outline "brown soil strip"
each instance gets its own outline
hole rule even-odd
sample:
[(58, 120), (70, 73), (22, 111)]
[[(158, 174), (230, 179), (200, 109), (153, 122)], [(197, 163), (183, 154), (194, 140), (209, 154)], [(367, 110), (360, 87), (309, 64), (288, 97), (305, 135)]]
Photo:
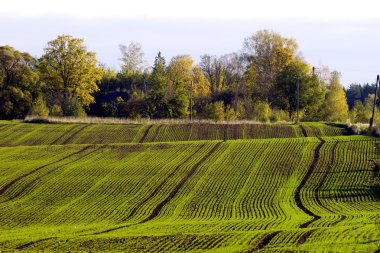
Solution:
[(315, 221), (321, 218), (322, 217), (316, 214), (315, 214), (304, 206), (304, 204), (302, 203), (300, 194), (301, 190), (305, 185), (308, 180), (312, 174), (318, 162), (321, 148), (325, 142), (323, 139), (320, 139), (321, 142), (318, 145), (314, 151), (314, 157), (313, 161), (306, 174), (297, 188), (295, 194), (295, 201), (298, 207), (304, 212), (309, 215), (313, 217), (313, 219), (307, 222), (300, 225), (300, 228), (305, 228), (310, 224)]
[(324, 172), (322, 179), (319, 182), (314, 192), (314, 196), (317, 203), (325, 209), (333, 213), (333, 211), (322, 204), (319, 197), (319, 194), (318, 194), (331, 171), (332, 165), (334, 164), (335, 160), (335, 153), (336, 147), (339, 142), (337, 142), (339, 141), (335, 142), (331, 150), (330, 151), (330, 160), (327, 166), (327, 168)]
[[(10, 201), (20, 196), (21, 195), (31, 186), (37, 181), (41, 179), (41, 178), (50, 174), (60, 168), (67, 165), (77, 161), (86, 157), (104, 147), (105, 146), (102, 146), (84, 155), (79, 157), (73, 161), (68, 162), (60, 165), (52, 169), (43, 175), (40, 176), (31, 181), (27, 184), (17, 193), (5, 201), (1, 202), (0, 203), (2, 203)], [(86, 148), (87, 149), (91, 147), (92, 146), (90, 146)], [(83, 152), (85, 149), (82, 149)]]
[(50, 144), (51, 145), (57, 145), (58, 141), (59, 141), (65, 137), (69, 132), (75, 129), (81, 128), (80, 127), (80, 125), (76, 125), (78, 126), (75, 126), (71, 129), (65, 132)]
[(303, 127), (305, 126), (299, 125), (304, 136), (304, 137), (308, 137), (306, 129)]
[[(148, 201), (157, 195), (159, 191), (160, 191), (170, 178), (171, 178), (176, 174), (180, 167), (181, 167), (186, 163), (192, 158), (192, 155), (190, 155), (187, 159), (182, 162), (169, 174), (155, 190), (145, 199), (136, 206), (131, 212), (128, 217), (122, 220), (124, 222), (134, 216), (137, 211)], [(201, 145), (195, 152), (195, 153), (202, 149), (204, 146), (205, 145)]]
[(76, 131), (63, 142), (63, 145), (67, 144), (73, 140), (79, 133), (80, 132), (89, 126), (91, 125), (89, 124), (87, 124), (83, 126)]
[(43, 241), (47, 241), (48, 240), (58, 238), (56, 237), (49, 237), (51, 238), (46, 238), (34, 241), (29, 242), (25, 244), (18, 246), (14, 249), (18, 250), (22, 250), (32, 245)]
[(347, 218), (345, 215), (342, 215), (339, 220), (335, 221), (336, 222), (331, 223), (331, 226), (335, 226), (337, 224), (341, 222)]
[(151, 140), (149, 141), (154, 142), (155, 141), (157, 137), (162, 126), (163, 125), (159, 125), (156, 129), (155, 133)]
[(139, 142), (139, 143), (143, 143), (145, 140), (148, 134), (150, 129), (151, 129), (153, 125), (150, 125), (145, 131), (142, 137)]
[(157, 216), (165, 205), (170, 202), (170, 200), (174, 198), (178, 192), (183, 186), (190, 177), (195, 173), (199, 166), (207, 160), (219, 147), (222, 143), (223, 142), (218, 142), (198, 163), (193, 166), (193, 167), (174, 189), (167, 198), (157, 205), (150, 216), (139, 223), (144, 223), (153, 219)]
[(22, 179), (44, 168), (51, 165), (62, 161), (76, 155), (81, 153), (90, 148), (92, 146), (86, 146), (80, 150), (64, 157), (58, 160), (44, 165), (34, 169), (25, 174), (21, 175), (10, 182), (8, 183), (0, 189), (0, 196), (9, 188), (16, 183)]
[(259, 242), (257, 246), (252, 249), (249, 250), (245, 253), (250, 253), (258, 251), (262, 249), (268, 245), (273, 238), (282, 231), (276, 231), (268, 234)]
[(304, 233), (299, 239), (297, 243), (299, 245), (304, 244), (309, 236), (315, 232), (317, 230), (315, 229), (311, 230), (310, 230)]

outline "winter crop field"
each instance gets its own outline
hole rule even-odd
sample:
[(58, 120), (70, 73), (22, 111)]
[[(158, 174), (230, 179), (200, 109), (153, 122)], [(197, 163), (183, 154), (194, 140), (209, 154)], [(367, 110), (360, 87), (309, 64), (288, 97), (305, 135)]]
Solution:
[(375, 147), (379, 140), (371, 137), (350, 135), (345, 128), (335, 125), (307, 123), (299, 125), (231, 124), (154, 124), (150, 125), (94, 124), (34, 124), (3, 121), (0, 125), (0, 251), (75, 252), (380, 252), (380, 196), (367, 184), (372, 174), (371, 164), (377, 155)]

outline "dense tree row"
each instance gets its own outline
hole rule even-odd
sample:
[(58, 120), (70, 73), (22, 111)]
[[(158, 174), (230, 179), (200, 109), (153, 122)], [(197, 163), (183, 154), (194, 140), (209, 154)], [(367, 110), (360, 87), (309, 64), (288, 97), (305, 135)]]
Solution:
[(243, 48), (238, 52), (220, 56), (204, 54), (197, 65), (189, 55), (180, 55), (173, 57), (168, 63), (160, 51), (156, 56), (153, 66), (149, 68), (143, 59), (144, 55), (140, 44), (120, 45), (121, 57), (121, 69), (117, 71), (98, 64), (95, 53), (87, 51), (83, 40), (63, 35), (48, 43), (41, 58), (35, 59), (27, 53), (22, 53), (9, 46), (0, 47), (0, 119), (23, 118), (26, 114), (62, 116), (81, 116), (90, 115), (106, 117), (149, 118), (187, 118), (190, 114), (194, 118), (208, 118), (216, 120), (252, 119), (263, 121), (296, 120), (298, 105), (301, 119), (305, 121), (325, 120), (330, 121), (344, 121), (349, 117), (348, 104), (351, 110), (350, 118), (355, 121), (368, 121), (367, 113), (374, 91), (373, 86), (352, 85), (344, 92), (338, 71), (330, 73), (326, 68), (319, 68), (317, 72), (306, 62), (299, 51), (295, 40), (283, 37), (277, 33), (265, 30), (256, 33), (244, 40)]

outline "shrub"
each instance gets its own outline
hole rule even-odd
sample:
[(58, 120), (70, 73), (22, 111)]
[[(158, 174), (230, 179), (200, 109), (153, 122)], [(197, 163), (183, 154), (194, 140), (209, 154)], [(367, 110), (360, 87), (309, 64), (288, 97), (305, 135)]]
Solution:
[(256, 120), (264, 122), (269, 122), (271, 117), (272, 113), (270, 106), (268, 102), (258, 102), (254, 105), (253, 112)]
[(83, 106), (77, 97), (74, 96), (70, 94), (67, 94), (62, 102), (61, 106), (63, 113), (64, 116), (70, 116), (82, 118), (87, 116), (83, 108)]
[(211, 119), (217, 121), (223, 121), (225, 118), (224, 102), (222, 101), (217, 101), (217, 102), (209, 104), (206, 105), (204, 109), (204, 114), (206, 118)]
[(50, 110), (50, 111), (49, 115), (52, 116), (63, 116), (63, 112), (61, 106), (58, 104), (54, 104)]
[(33, 103), (32, 106), (31, 110), (29, 114), (32, 115), (36, 116), (47, 117), (49, 114), (49, 109), (48, 109), (44, 100), (42, 96), (43, 95), (39, 95)]
[(288, 121), (290, 120), (287, 112), (283, 110), (273, 110), (272, 114), (270, 118), (271, 121), (273, 122)]
[(233, 108), (228, 105), (225, 111), (225, 119), (228, 121), (233, 121), (237, 119), (238, 117), (238, 113), (236, 112), (235, 111)]

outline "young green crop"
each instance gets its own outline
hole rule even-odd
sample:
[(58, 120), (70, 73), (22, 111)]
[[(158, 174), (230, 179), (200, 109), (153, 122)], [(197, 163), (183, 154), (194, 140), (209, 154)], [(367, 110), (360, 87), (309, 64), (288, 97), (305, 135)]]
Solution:
[[(0, 251), (17, 250), (55, 252), (59, 251), (98, 252), (230, 252), (280, 251), (343, 252), (375, 252), (379, 247), (380, 233), (378, 229), (380, 205), (367, 183), (371, 174), (370, 161), (376, 155), (374, 145), (377, 139), (363, 136), (303, 137), (284, 138), (287, 133), (295, 133), (301, 136), (303, 130), (298, 126), (292, 126), (284, 132), (276, 132), (279, 128), (268, 129), (245, 126), (241, 128), (217, 126), (210, 138), (246, 138), (255, 136), (253, 129), (273, 135), (278, 134), (279, 138), (239, 140), (187, 141), (199, 137), (200, 130), (193, 126), (169, 125), (150, 126), (50, 125), (33, 125), (14, 124), (2, 128), (10, 137), (0, 133), (5, 139), (0, 150)], [(331, 126), (317, 125), (305, 126), (305, 131), (309, 136), (310, 128), (322, 129), (326, 133)], [(17, 133), (26, 132), (17, 139), (11, 130)], [(51, 133), (43, 139), (43, 131)]]

